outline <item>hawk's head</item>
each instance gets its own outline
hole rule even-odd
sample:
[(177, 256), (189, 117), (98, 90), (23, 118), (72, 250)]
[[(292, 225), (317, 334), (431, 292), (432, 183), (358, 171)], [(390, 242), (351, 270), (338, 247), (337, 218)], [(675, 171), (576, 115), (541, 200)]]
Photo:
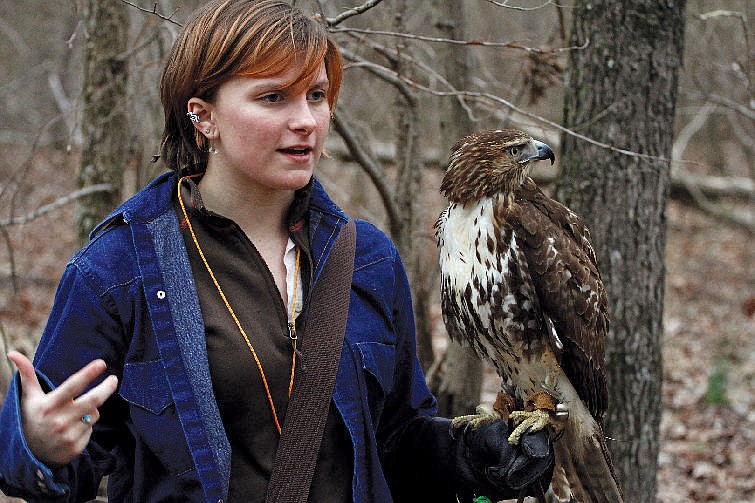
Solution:
[(534, 139), (523, 131), (509, 129), (505, 130), (493, 130), (476, 133), (462, 138), (452, 147), (448, 166), (439, 190), (452, 202), (464, 204), (500, 193), (510, 195), (525, 180), (531, 161), (549, 159), (552, 165), (556, 157), (550, 147), (544, 143)]

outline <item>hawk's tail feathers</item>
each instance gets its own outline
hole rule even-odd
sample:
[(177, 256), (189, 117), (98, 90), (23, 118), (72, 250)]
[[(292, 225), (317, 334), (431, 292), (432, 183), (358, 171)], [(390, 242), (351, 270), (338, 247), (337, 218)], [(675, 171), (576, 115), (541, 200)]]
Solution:
[[(564, 436), (554, 444), (557, 467), (556, 474), (561, 468), (569, 484), (557, 486), (553, 485), (553, 491), (560, 498), (567, 498), (563, 501), (569, 501), (570, 492), (579, 503), (623, 503), (623, 495), (616, 477), (608, 450), (600, 428), (595, 422), (592, 434), (579, 438), (568, 434), (575, 430), (567, 427)], [(563, 482), (561, 478), (557, 483)]]

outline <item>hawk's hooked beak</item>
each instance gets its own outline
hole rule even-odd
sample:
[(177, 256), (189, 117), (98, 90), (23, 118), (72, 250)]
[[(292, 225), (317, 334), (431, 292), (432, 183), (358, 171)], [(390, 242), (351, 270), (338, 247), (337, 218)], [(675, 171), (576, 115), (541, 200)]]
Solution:
[(550, 159), (552, 165), (555, 160), (555, 155), (550, 147), (544, 143), (533, 139), (529, 144), (527, 150), (524, 152), (529, 155), (526, 155), (518, 162), (523, 163), (533, 160), (541, 160)]

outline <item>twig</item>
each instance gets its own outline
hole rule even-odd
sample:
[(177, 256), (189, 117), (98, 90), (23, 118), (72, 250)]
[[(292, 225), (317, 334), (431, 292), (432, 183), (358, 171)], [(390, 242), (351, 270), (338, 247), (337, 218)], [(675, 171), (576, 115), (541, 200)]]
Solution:
[(400, 219), (400, 213), (393, 195), (394, 193), (386, 176), (382, 167), (364, 147), (362, 143), (354, 134), (349, 118), (345, 111), (340, 111), (334, 115), (334, 125), (336, 130), (343, 140), (354, 159), (365, 171), (372, 181), (381, 197), (390, 223), (394, 226)]
[(152, 10), (146, 9), (142, 7), (127, 0), (119, 0), (122, 2), (143, 12), (154, 15), (163, 20), (169, 22), (178, 26), (182, 26), (182, 24), (172, 19), (175, 14), (178, 10), (175, 11), (169, 16), (164, 15), (157, 12), (158, 3), (155, 3)]
[[(710, 201), (697, 183), (693, 183), (692, 177), (688, 174), (679, 176), (678, 170), (672, 169), (672, 177), (680, 181), (685, 190), (692, 199), (693, 203), (704, 211), (716, 217), (745, 228), (751, 231), (755, 230), (752, 215), (735, 213)], [(681, 159), (691, 138), (705, 125), (715, 105), (708, 101), (700, 111), (678, 134), (672, 149), (672, 158), (677, 161)]]
[(506, 48), (541, 54), (556, 54), (561, 52), (584, 49), (589, 46), (590, 42), (588, 38), (583, 45), (548, 49), (535, 48), (526, 46), (519, 42), (500, 42), (476, 40), (462, 40), (440, 37), (436, 37), (407, 33), (379, 30), (345, 27), (340, 28), (332, 28), (330, 32), (339, 33), (356, 33), (370, 35), (388, 36), (427, 42), (466, 46), (477, 46), (481, 47)]
[(704, 125), (715, 106), (709, 102), (707, 102), (696, 116), (688, 123), (684, 127), (677, 135), (672, 148), (672, 159), (677, 160), (682, 159), (683, 155), (690, 140)]
[(335, 17), (326, 19), (327, 26), (334, 26), (349, 18), (363, 13), (371, 9), (376, 6), (382, 2), (382, 0), (368, 0), (360, 6), (348, 9)]
[(114, 190), (114, 186), (110, 184), (96, 184), (77, 190), (50, 203), (41, 207), (34, 211), (25, 215), (12, 218), (0, 221), (0, 228), (27, 223), (55, 210), (80, 198), (99, 192), (109, 192)]
[(406, 100), (410, 104), (415, 102), (416, 98), (412, 90), (411, 81), (400, 76), (397, 72), (382, 65), (365, 60), (353, 53), (345, 49), (340, 49), (345, 58), (355, 62), (354, 66), (364, 68), (371, 73), (388, 83), (394, 86)]
[(0, 233), (1, 234), (5, 243), (8, 256), (9, 275), (10, 277), (13, 294), (14, 296), (18, 294), (19, 290), (18, 285), (18, 276), (16, 272), (16, 267), (15, 254), (11, 238), (6, 228), (0, 226)]
[(741, 21), (746, 22), (747, 20), (746, 16), (743, 12), (718, 9), (720, 10), (709, 11), (709, 12), (697, 15), (698, 18), (705, 21), (706, 20), (717, 17), (735, 17), (740, 19)]
[(514, 10), (525, 11), (532, 11), (541, 9), (553, 3), (553, 0), (548, 0), (540, 6), (534, 7), (527, 7), (515, 6), (509, 5), (507, 1), (500, 2), (493, 0), (487, 0), (488, 2), (497, 6), (506, 8)]

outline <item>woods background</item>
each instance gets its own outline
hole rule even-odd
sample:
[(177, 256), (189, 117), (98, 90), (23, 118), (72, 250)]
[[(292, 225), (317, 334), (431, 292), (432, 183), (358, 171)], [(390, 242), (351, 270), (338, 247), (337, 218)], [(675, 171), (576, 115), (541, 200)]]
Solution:
[[(295, 2), (325, 21), (342, 48), (347, 68), (329, 145), (330, 158), (322, 161), (318, 177), (350, 215), (370, 220), (389, 232), (400, 248), (412, 283), (421, 360), (446, 415), (461, 413), (490, 398), (497, 388), (489, 370), (459, 348), (448, 346), (438, 306), (437, 255), (432, 225), (445, 203), (437, 192), (449, 147), (461, 135), (480, 129), (518, 126), (552, 145), (557, 154), (555, 169), (535, 172), (540, 184), (585, 217), (592, 231), (611, 302), (612, 332), (607, 353), (612, 399), (606, 432), (630, 502), (755, 501), (755, 443), (752, 389), (755, 379), (753, 232), (755, 99), (753, 95), (753, 43), (749, 29), (755, 10), (753, 1), (608, 1), (376, 0), (347, 3), (323, 0)], [(157, 87), (163, 62), (179, 28), (199, 0), (25, 0), (1, 0), (0, 17), (0, 229), (0, 331), (3, 347), (33, 354), (64, 265), (96, 221), (166, 167), (149, 161), (158, 151), (163, 122)], [(4, 360), (0, 364), (0, 394), (12, 371)]]

